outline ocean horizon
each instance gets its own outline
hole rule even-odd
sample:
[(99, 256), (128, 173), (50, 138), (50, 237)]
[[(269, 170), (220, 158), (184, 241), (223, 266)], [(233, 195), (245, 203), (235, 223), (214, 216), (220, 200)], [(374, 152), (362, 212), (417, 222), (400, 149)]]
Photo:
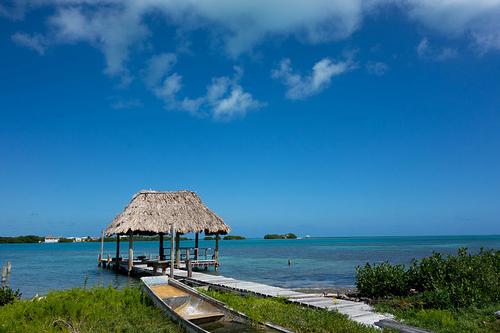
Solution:
[[(436, 252), (447, 254), (455, 254), (459, 248), (465, 248), (474, 253), (482, 248), (496, 250), (500, 249), (500, 235), (451, 235), (449, 236), (367, 236), (345, 237), (316, 237), (297, 239), (266, 240), (257, 238), (250, 238), (243, 240), (229, 240), (220, 242), (220, 268), (218, 272), (208, 272), (234, 278), (288, 288), (318, 288), (323, 289), (353, 287), (355, 283), (355, 268), (366, 263), (380, 263), (386, 261), (395, 264), (410, 264), (412, 260), (424, 257)], [(0, 264), (6, 264), (9, 260), (12, 264), (12, 271), (7, 284), (14, 289), (20, 289), (23, 299), (45, 294), (52, 290), (66, 289), (76, 287), (100, 285), (120, 288), (139, 283), (137, 278), (125, 276), (97, 267), (97, 257), (100, 250), (100, 242), (86, 242), (82, 243), (62, 243), (48, 244), (42, 243), (0, 244)], [(154, 257), (158, 252), (158, 241), (138, 241), (134, 243), (134, 255), (150, 254)], [(104, 242), (104, 254), (113, 256), (115, 252), (115, 242)], [(213, 247), (215, 242), (200, 240), (200, 247)], [(128, 252), (127, 241), (122, 241), (121, 249), (123, 256)], [(181, 247), (194, 246), (194, 240), (181, 241)]]

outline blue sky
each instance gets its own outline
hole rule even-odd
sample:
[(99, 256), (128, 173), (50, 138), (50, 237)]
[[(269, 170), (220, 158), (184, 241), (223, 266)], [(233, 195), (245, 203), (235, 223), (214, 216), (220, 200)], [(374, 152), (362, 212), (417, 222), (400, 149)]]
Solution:
[(233, 233), (257, 236), (270, 232), (291, 232), (321, 236), (470, 234), (500, 234), (500, 1), (425, 1), (382, 0), (360, 1), (321, 0), (301, 1), (202, 1), (24, 0), (0, 3), (0, 226), (2, 235), (32, 234), (95, 235), (127, 204), (133, 194), (141, 189), (173, 190), (192, 189), (233, 227)]

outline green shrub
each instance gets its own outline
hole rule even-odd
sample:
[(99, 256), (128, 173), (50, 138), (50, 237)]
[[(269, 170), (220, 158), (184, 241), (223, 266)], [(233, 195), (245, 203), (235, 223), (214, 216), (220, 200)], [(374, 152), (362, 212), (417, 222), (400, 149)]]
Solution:
[(20, 294), (19, 290), (15, 290), (15, 291), (8, 287), (4, 287), (0, 288), (0, 306), (1, 306), (12, 303), (21, 297), (21, 292)]
[(358, 267), (356, 272), (358, 289), (362, 296), (377, 298), (391, 296), (406, 296), (416, 292), (415, 298), (426, 307), (441, 308), (461, 308), (471, 306), (482, 306), (500, 301), (500, 251), (488, 251), (482, 250), (477, 254), (468, 254), (466, 249), (460, 249), (457, 256), (446, 256), (436, 253), (429, 257), (413, 261), (411, 267), (407, 268), (401, 265), (391, 265), (387, 263)]
[(410, 289), (409, 284), (409, 277), (406, 268), (402, 265), (392, 265), (387, 262), (377, 265), (370, 265), (368, 262), (363, 268), (359, 267), (356, 269), (357, 279), (357, 287), (360, 293), (363, 295), (376, 298), (388, 296), (402, 296), (407, 295)]
[(438, 308), (463, 307), (473, 305), (480, 306), (500, 301), (500, 251), (495, 252), (482, 250), (476, 255), (468, 254), (466, 249), (460, 249), (457, 256), (450, 256), (444, 257), (436, 253), (419, 261), (414, 261), (408, 272), (414, 289), (419, 292), (425, 305)]

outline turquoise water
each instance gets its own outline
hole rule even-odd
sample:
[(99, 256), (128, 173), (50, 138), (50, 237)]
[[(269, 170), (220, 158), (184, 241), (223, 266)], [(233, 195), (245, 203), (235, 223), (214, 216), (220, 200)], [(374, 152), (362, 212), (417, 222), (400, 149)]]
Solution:
[[(445, 253), (456, 253), (457, 248), (466, 247), (472, 251), (477, 251), (482, 247), (489, 249), (500, 249), (500, 236), (441, 236), (439, 237), (363, 237), (341, 238), (315, 238), (296, 240), (274, 240), (252, 239), (237, 241), (221, 241), (221, 265), (219, 273), (231, 277), (291, 288), (309, 287), (315, 288), (341, 287), (354, 285), (355, 281), (354, 275), (356, 266), (369, 262), (386, 262), (409, 264), (412, 259), (429, 255), (434, 251)], [(20, 289), (24, 297), (45, 294), (50, 290), (98, 284), (120, 287), (132, 283), (137, 283), (136, 279), (130, 278), (97, 268), (97, 258), (100, 248), (100, 243), (62, 243), (60, 244), (0, 244), (0, 263), (12, 262), (12, 273), (9, 279), (11, 287)], [(158, 242), (134, 242), (135, 255), (146, 253), (157, 254)], [(113, 254), (115, 243), (105, 243), (105, 253)], [(200, 247), (214, 247), (214, 241), (200, 241)], [(128, 246), (127, 242), (122, 242), (122, 253), (126, 253)], [(183, 241), (181, 246), (193, 246), (193, 241)], [(288, 259), (292, 260), (292, 265), (288, 267)]]

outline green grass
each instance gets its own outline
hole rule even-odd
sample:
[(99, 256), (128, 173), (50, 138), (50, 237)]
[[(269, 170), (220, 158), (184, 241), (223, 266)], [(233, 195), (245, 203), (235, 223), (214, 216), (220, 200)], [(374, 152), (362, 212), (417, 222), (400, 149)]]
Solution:
[(364, 326), (351, 321), (347, 317), (336, 312), (302, 307), (298, 305), (288, 303), (281, 299), (275, 298), (260, 298), (252, 296), (241, 296), (230, 293), (226, 293), (215, 291), (202, 291), (210, 296), (219, 300), (225, 303), (230, 307), (238, 311), (243, 312), (255, 321), (264, 322), (272, 322), (297, 332), (333, 332), (337, 333), (348, 332), (373, 332), (381, 332), (380, 330)]
[[(137, 288), (127, 288), (123, 290), (117, 290), (113, 288), (94, 287), (90, 289), (77, 288), (63, 291), (55, 291), (50, 293), (44, 298), (37, 300), (22, 300), (0, 307), (0, 333), (7, 332), (169, 332), (183, 332), (180, 328), (172, 322), (158, 309), (153, 306), (145, 295)], [(253, 320), (264, 322), (269, 321), (281, 325), (299, 332), (332, 332), (373, 333), (381, 331), (354, 323), (344, 316), (335, 312), (305, 308), (292, 304), (287, 303), (280, 299), (268, 299), (253, 297), (243, 297), (232, 294), (209, 291), (208, 294), (226, 303), (231, 307), (237, 310), (248, 314)]]
[(0, 307), (0, 332), (143, 332), (183, 332), (180, 328), (172, 322), (158, 309), (154, 307), (138, 288), (129, 288), (122, 290), (111, 288), (96, 287), (88, 290), (76, 288), (64, 291), (55, 291), (50, 293), (44, 298), (37, 300), (22, 300)]
[(495, 304), (478, 309), (473, 307), (458, 309), (427, 309), (423, 308), (417, 304), (410, 298), (399, 298), (380, 302), (375, 307), (377, 311), (393, 313), (397, 318), (410, 325), (429, 329), (437, 333), (470, 333), (474, 332), (495, 333), (500, 333), (500, 320), (495, 319), (494, 312), (500, 309), (500, 304)]

